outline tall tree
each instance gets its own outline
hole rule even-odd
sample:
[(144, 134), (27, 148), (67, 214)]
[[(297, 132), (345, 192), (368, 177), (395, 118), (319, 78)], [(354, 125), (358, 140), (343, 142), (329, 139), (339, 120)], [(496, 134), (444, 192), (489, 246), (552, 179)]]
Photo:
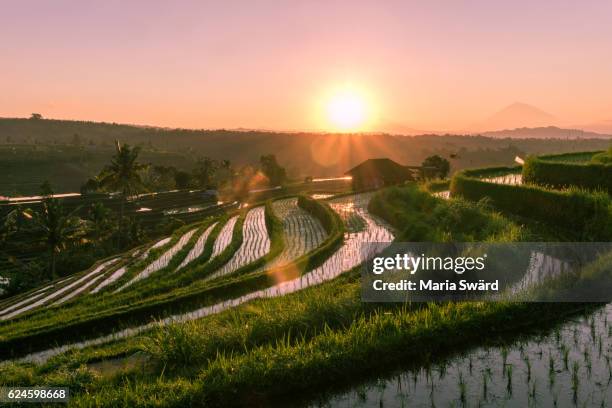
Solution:
[(215, 160), (211, 158), (207, 157), (202, 157), (197, 160), (195, 168), (193, 172), (194, 173), (194, 177), (198, 183), (202, 188), (210, 188), (215, 186), (214, 177), (219, 167), (219, 163)]
[(267, 155), (261, 156), (260, 161), (261, 170), (265, 175), (268, 179), (271, 185), (274, 186), (282, 185), (286, 179), (286, 172), (285, 168), (281, 167), (278, 163), (274, 154)]
[(174, 174), (175, 185), (177, 189), (188, 189), (191, 183), (191, 174), (185, 171), (179, 170)]
[(111, 164), (105, 167), (100, 177), (100, 186), (108, 191), (119, 192), (121, 195), (121, 199), (119, 223), (119, 247), (122, 247), (122, 238), (125, 210), (125, 204), (130, 196), (145, 189), (139, 173), (147, 166), (136, 162), (140, 151), (140, 147), (130, 147), (128, 144), (122, 145), (116, 140), (116, 153), (112, 159)]
[(218, 186), (230, 184), (232, 183), (235, 176), (235, 171), (233, 168), (230, 160), (222, 160), (219, 167), (218, 171), (216, 173), (215, 178)]
[(432, 174), (436, 176), (441, 178), (445, 178), (448, 176), (450, 169), (450, 164), (448, 160), (437, 155), (433, 155), (428, 157), (423, 161), (422, 166), (424, 169), (424, 174)]
[(57, 277), (56, 268), (57, 258), (58, 254), (80, 240), (85, 235), (86, 231), (85, 225), (81, 219), (75, 215), (79, 211), (79, 207), (69, 213), (66, 212), (60, 201), (53, 197), (53, 193), (48, 182), (44, 182), (42, 189), (43, 197), (41, 209), (31, 213), (31, 217), (41, 231), (49, 253), (49, 271), (51, 279)]

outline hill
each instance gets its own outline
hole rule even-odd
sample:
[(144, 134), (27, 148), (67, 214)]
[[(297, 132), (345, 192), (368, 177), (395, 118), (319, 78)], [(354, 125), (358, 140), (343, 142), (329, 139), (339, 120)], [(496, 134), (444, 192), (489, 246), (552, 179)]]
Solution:
[(155, 164), (170, 165), (187, 170), (191, 169), (197, 157), (202, 156), (230, 160), (235, 167), (257, 163), (261, 155), (274, 153), (293, 179), (307, 176), (337, 176), (367, 159), (385, 157), (406, 165), (420, 164), (425, 157), (435, 153), (451, 159), (452, 170), (468, 167), (511, 164), (515, 155), (566, 152), (580, 150), (600, 150), (608, 146), (608, 142), (600, 139), (581, 140), (579, 144), (574, 141), (558, 140), (499, 138), (477, 136), (445, 135), (398, 136), (386, 134), (353, 134), (285, 133), (262, 131), (172, 129), (95, 122), (34, 119), (0, 119), (0, 195), (37, 194), (41, 182), (48, 178), (57, 192), (75, 191), (89, 177), (96, 174), (109, 160), (113, 151), (114, 140), (142, 147), (141, 160)]
[(485, 136), (500, 138), (518, 138), (523, 139), (527, 138), (550, 139), (556, 138), (559, 139), (595, 139), (599, 138), (604, 139), (608, 139), (612, 138), (612, 134), (605, 134), (582, 130), (580, 129), (573, 129), (561, 128), (553, 126), (547, 126), (549, 127), (524, 128), (520, 128), (492, 131), (481, 133)]

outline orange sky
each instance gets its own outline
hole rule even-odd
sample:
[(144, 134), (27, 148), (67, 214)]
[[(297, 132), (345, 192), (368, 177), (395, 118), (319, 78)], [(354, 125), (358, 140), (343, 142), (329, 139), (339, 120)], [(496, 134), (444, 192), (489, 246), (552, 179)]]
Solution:
[(289, 2), (203, 1), (153, 2), (137, 1), (63, 1), (43, 2), (33, 0), (3, 3), (0, 15), (0, 117), (25, 116), (38, 111), (46, 117), (94, 120), (195, 128), (259, 128), (289, 130), (328, 129), (321, 111), (322, 100), (334, 89), (349, 84), (367, 93), (368, 108), (377, 112), (363, 130), (396, 130), (406, 128), (430, 130), (466, 130), (515, 100), (528, 103), (555, 115), (562, 124), (577, 125), (612, 119), (612, 2), (515, 1), (419, 2), (293, 1)]

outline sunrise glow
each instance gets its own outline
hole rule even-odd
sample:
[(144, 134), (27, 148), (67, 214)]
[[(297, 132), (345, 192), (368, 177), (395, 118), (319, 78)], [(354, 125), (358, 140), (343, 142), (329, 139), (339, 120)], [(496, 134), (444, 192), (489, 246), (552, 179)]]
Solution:
[(363, 130), (365, 124), (370, 118), (371, 110), (364, 94), (353, 89), (349, 88), (344, 88), (331, 94), (325, 105), (325, 111), (330, 130), (345, 132), (350, 132)]

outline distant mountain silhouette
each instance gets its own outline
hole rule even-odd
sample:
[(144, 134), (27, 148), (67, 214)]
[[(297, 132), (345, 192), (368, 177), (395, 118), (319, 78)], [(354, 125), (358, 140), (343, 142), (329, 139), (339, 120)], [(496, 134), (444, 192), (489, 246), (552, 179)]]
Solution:
[(558, 124), (558, 120), (552, 115), (536, 107), (524, 103), (516, 102), (498, 111), (482, 122), (476, 125), (476, 129), (480, 131), (491, 131), (529, 127), (545, 127)]
[(549, 126), (545, 127), (539, 127), (531, 128), (525, 127), (521, 128), (482, 132), (478, 134), (489, 137), (500, 138), (510, 138), (523, 139), (527, 138), (544, 139), (605, 139), (612, 138), (612, 134), (605, 134), (586, 131), (579, 129), (573, 129), (561, 128), (553, 126)]

